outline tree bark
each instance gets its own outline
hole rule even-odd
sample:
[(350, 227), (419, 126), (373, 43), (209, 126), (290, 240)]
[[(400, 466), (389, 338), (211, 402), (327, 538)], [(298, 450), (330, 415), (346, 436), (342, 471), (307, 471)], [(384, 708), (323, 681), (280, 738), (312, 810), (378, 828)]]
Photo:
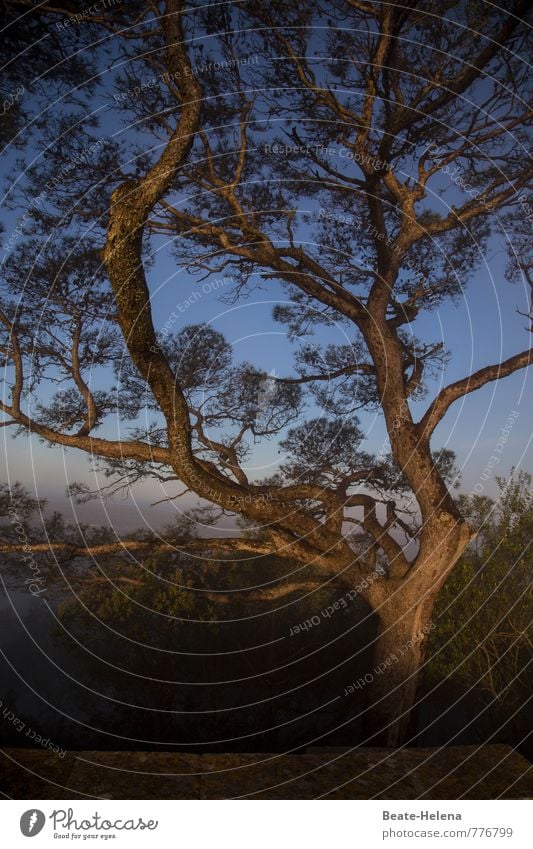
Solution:
[(432, 619), (433, 608), (440, 589), (474, 534), (467, 523), (443, 512), (437, 515), (424, 527), (419, 553), (409, 572), (403, 579), (380, 582), (373, 586), (368, 600), (379, 617), (380, 623), (376, 637), (372, 670), (365, 676), (363, 688), (366, 694), (366, 711), (363, 722), (365, 741), (373, 745), (397, 747), (405, 741), (415, 700), (429, 634), (436, 626)]
[(436, 596), (436, 592), (420, 602), (414, 599), (392, 597), (379, 611), (380, 623), (376, 637), (373, 666), (370, 672), (365, 676), (366, 710), (363, 723), (364, 735), (364, 744), (398, 747), (405, 741), (418, 686), (420, 670), (422, 666), (427, 638), (432, 629), (431, 615)]

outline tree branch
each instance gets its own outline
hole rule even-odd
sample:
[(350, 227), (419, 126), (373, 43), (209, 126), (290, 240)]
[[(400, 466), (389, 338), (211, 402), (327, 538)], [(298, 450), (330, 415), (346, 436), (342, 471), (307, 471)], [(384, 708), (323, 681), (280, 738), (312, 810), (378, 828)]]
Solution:
[(185, 554), (189, 552), (228, 552), (239, 551), (265, 555), (272, 554), (272, 546), (269, 542), (251, 540), (245, 537), (239, 537), (221, 538), (174, 540), (155, 539), (151, 540), (119, 540), (109, 543), (81, 545), (65, 542), (53, 542), (31, 543), (23, 541), (14, 543), (0, 542), (0, 553), (9, 554), (22, 552), (31, 554), (62, 553), (72, 558), (79, 557), (95, 557), (125, 553), (131, 553), (180, 552)]
[(424, 440), (428, 440), (436, 427), (454, 401), (478, 389), (488, 383), (497, 380), (531, 364), (533, 358), (532, 349), (529, 349), (513, 356), (500, 363), (485, 367), (470, 375), (444, 388), (434, 400), (417, 426), (421, 436)]

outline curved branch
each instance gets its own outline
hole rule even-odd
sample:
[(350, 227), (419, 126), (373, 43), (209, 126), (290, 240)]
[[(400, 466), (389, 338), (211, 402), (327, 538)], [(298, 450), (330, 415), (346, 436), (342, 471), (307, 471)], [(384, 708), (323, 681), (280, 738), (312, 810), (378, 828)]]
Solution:
[(530, 365), (533, 358), (532, 349), (528, 349), (500, 363), (485, 367), (470, 375), (444, 388), (434, 400), (417, 426), (423, 439), (428, 440), (436, 427), (454, 401), (476, 390), (490, 382), (497, 380)]
[(311, 540), (329, 548), (335, 542), (329, 532), (301, 510), (297, 517), (288, 516), (282, 504), (265, 503), (264, 495), (255, 488), (223, 477), (213, 464), (198, 461), (192, 449), (192, 430), (186, 398), (166, 357), (157, 342), (150, 305), (150, 295), (142, 261), (142, 236), (150, 212), (171, 186), (179, 169), (185, 162), (199, 127), (201, 104), (201, 90), (194, 76), (184, 43), (181, 22), (183, 4), (178, 0), (167, 0), (167, 11), (162, 23), (166, 41), (169, 68), (179, 83), (182, 96), (181, 112), (175, 129), (160, 158), (144, 177), (126, 181), (112, 195), (109, 226), (103, 255), (118, 309), (118, 320), (132, 360), (149, 386), (166, 420), (170, 453), (174, 469), (186, 485), (200, 496), (227, 509), (242, 510), (252, 517), (265, 521), (277, 521), (283, 526), (310, 536)]
[(371, 364), (364, 363), (346, 366), (329, 372), (325, 371), (321, 374), (304, 375), (298, 378), (282, 377), (273, 377), (276, 382), (287, 384), (305, 384), (316, 381), (327, 381), (335, 379), (339, 377), (354, 374), (375, 374), (375, 369)]
[(22, 412), (15, 413), (15, 409), (0, 401), (0, 410), (12, 417), (12, 421), (5, 423), (23, 426), (30, 433), (34, 433), (51, 443), (79, 449), (89, 454), (108, 458), (124, 460), (133, 460), (141, 462), (155, 462), (171, 465), (171, 457), (168, 449), (156, 446), (140, 441), (114, 441), (88, 435), (73, 434), (75, 435), (61, 433), (30, 418)]
[(232, 604), (240, 602), (258, 602), (277, 600), (298, 592), (310, 592), (324, 585), (324, 582), (319, 580), (300, 581), (294, 581), (265, 589), (250, 591), (237, 591), (232, 593), (208, 591), (204, 592), (203, 596), (214, 602), (224, 604)]
[(118, 540), (108, 543), (81, 545), (64, 542), (53, 542), (31, 543), (23, 541), (14, 543), (0, 542), (0, 553), (7, 554), (23, 552), (28, 554), (57, 553), (62, 553), (72, 558), (79, 557), (94, 557), (131, 552), (139, 553), (168, 552), (180, 552), (185, 553), (199, 551), (205, 552), (212, 551), (222, 552), (243, 551), (258, 554), (272, 554), (272, 545), (262, 541), (257, 541), (242, 537), (220, 538), (177, 540), (165, 540), (161, 539), (145, 540)]
[(83, 398), (86, 405), (86, 412), (85, 421), (77, 434), (81, 436), (86, 436), (91, 432), (98, 422), (98, 411), (93, 394), (83, 377), (81, 371), (80, 355), (81, 323), (79, 316), (76, 316), (73, 334), (71, 354), (72, 356), (72, 364), (71, 371), (75, 384)]
[(370, 534), (376, 545), (382, 548), (388, 559), (388, 570), (391, 577), (398, 578), (403, 577), (410, 570), (411, 566), (404, 553), (401, 545), (388, 533), (388, 529), (396, 522), (391, 522), (390, 508), (387, 504), (387, 523), (385, 527), (381, 525), (376, 514), (377, 502), (370, 495), (358, 494), (349, 497), (346, 502), (346, 506), (360, 506), (364, 508), (363, 528)]

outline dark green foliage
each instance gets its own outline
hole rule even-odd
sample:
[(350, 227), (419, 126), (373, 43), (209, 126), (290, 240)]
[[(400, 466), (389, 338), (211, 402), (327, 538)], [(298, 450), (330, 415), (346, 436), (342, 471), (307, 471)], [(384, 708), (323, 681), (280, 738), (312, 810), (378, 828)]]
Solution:
[(484, 689), (494, 701), (496, 708), (508, 716), (526, 705), (531, 696), (533, 681), (531, 626), (533, 615), (532, 579), (533, 575), (533, 499), (531, 474), (517, 470), (509, 480), (499, 479), (500, 495), (496, 503), (479, 496), (462, 497), (463, 509), (478, 527), (478, 537), (469, 547), (449, 577), (438, 598), (434, 620), (436, 626), (431, 636), (427, 674), (429, 682), (434, 683), (446, 678), (465, 689), (476, 687)]

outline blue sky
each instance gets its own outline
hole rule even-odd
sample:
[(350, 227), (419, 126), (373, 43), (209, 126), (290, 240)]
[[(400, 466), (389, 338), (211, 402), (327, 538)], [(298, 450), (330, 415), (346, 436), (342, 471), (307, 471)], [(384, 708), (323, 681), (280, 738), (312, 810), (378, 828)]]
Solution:
[[(295, 345), (287, 339), (285, 326), (273, 322), (271, 316), (273, 305), (288, 297), (277, 281), (266, 281), (244, 302), (233, 305), (221, 303), (220, 296), (227, 288), (219, 274), (207, 284), (184, 273), (176, 273), (176, 266), (166, 257), (157, 263), (151, 271), (155, 325), (162, 328), (172, 312), (180, 316), (173, 329), (184, 323), (209, 322), (231, 342), (236, 360), (247, 360), (278, 375), (290, 374)], [(448, 303), (416, 323), (416, 332), (425, 338), (444, 341), (452, 356), (443, 376), (443, 383), (449, 383), (484, 365), (503, 359), (527, 345), (526, 319), (515, 310), (525, 306), (525, 293), (503, 279), (503, 257), (494, 257), (489, 269), (478, 272), (457, 304)], [(433, 443), (435, 447), (448, 446), (455, 451), (462, 470), (462, 489), (468, 492), (481, 485), (485, 494), (496, 495), (495, 480), (479, 481), (510, 414), (517, 411), (508, 439), (491, 474), (508, 474), (513, 465), (531, 470), (531, 374), (521, 371), (470, 395), (455, 404), (437, 429)], [(75, 480), (84, 480), (94, 487), (95, 480), (86, 457), (79, 451), (47, 447), (34, 438), (11, 439), (8, 429), (2, 429), (9, 480), (20, 480), (50, 502), (50, 508), (66, 509), (65, 486)], [(104, 505), (92, 504), (75, 507), (79, 520), (98, 523), (111, 521), (119, 530), (142, 525), (159, 526), (173, 518), (172, 505), (149, 506), (162, 495), (159, 484), (147, 482), (136, 486), (126, 498), (118, 496)], [(386, 435), (382, 418), (364, 413), (359, 416), (369, 441), (368, 449), (379, 452)], [(274, 442), (263, 443), (254, 456), (258, 476), (274, 471), (281, 457)], [(328, 329), (328, 340), (345, 342), (345, 328)], [(425, 399), (414, 407), (421, 412), (428, 403)], [(185, 500), (179, 500), (177, 510), (187, 507)], [(310, 407), (309, 416), (317, 412)]]
[[(156, 327), (163, 328), (173, 312), (180, 314), (173, 331), (185, 324), (209, 322), (231, 342), (236, 360), (247, 360), (275, 375), (291, 374), (295, 346), (287, 340), (285, 327), (272, 321), (272, 306), (288, 299), (285, 290), (276, 280), (266, 281), (243, 302), (233, 305), (220, 301), (227, 289), (212, 280), (207, 284), (179, 269), (163, 248), (149, 273), (152, 289), (152, 303)], [(413, 331), (425, 341), (441, 341), (453, 354), (440, 381), (447, 384), (487, 364), (495, 363), (528, 346), (527, 320), (516, 310), (528, 311), (525, 289), (508, 283), (504, 276), (505, 259), (500, 242), (492, 241), (479, 269), (466, 286), (458, 303), (449, 303), (415, 321)], [(508, 474), (513, 465), (532, 470), (531, 440), (531, 374), (521, 371), (456, 402), (438, 428), (433, 439), (434, 448), (447, 446), (455, 450), (462, 471), (462, 489), (470, 492), (478, 483), (510, 414), (518, 413), (494, 473)], [(65, 490), (66, 484), (81, 479), (94, 486), (95, 480), (85, 456), (80, 452), (42, 445), (36, 438), (12, 440), (10, 429), (3, 428), (3, 461), (7, 465), (1, 478), (21, 481), (56, 508), (66, 509)], [(118, 527), (133, 527), (144, 521), (157, 526), (173, 517), (171, 506), (150, 508), (150, 502), (161, 497), (159, 484), (148, 482), (138, 486), (125, 498), (116, 498), (103, 508), (93, 504), (76, 508), (81, 519), (93, 522), (111, 521)], [(361, 424), (369, 439), (365, 449), (379, 452), (386, 437), (382, 419), (371, 414), (360, 414)], [(273, 472), (281, 457), (274, 441), (261, 446), (253, 457), (258, 476)], [(94, 105), (102, 112), (101, 137), (120, 132), (110, 92)], [(460, 190), (440, 176), (436, 189), (446, 189), (445, 197), (434, 204), (460, 202)], [(346, 328), (331, 328), (318, 339), (346, 343)], [(4, 213), (8, 235), (22, 213)], [(483, 481), (483, 490), (490, 495), (497, 493), (494, 480)], [(7, 167), (15, 168), (15, 157), (9, 153), (5, 159)], [(429, 400), (413, 405), (420, 415)], [(305, 225), (300, 231), (301, 238), (312, 237)], [(311, 202), (298, 215), (317, 208)], [(431, 383), (428, 399), (439, 386)], [(317, 414), (311, 406), (309, 415)], [(161, 248), (161, 239), (154, 243)]]

